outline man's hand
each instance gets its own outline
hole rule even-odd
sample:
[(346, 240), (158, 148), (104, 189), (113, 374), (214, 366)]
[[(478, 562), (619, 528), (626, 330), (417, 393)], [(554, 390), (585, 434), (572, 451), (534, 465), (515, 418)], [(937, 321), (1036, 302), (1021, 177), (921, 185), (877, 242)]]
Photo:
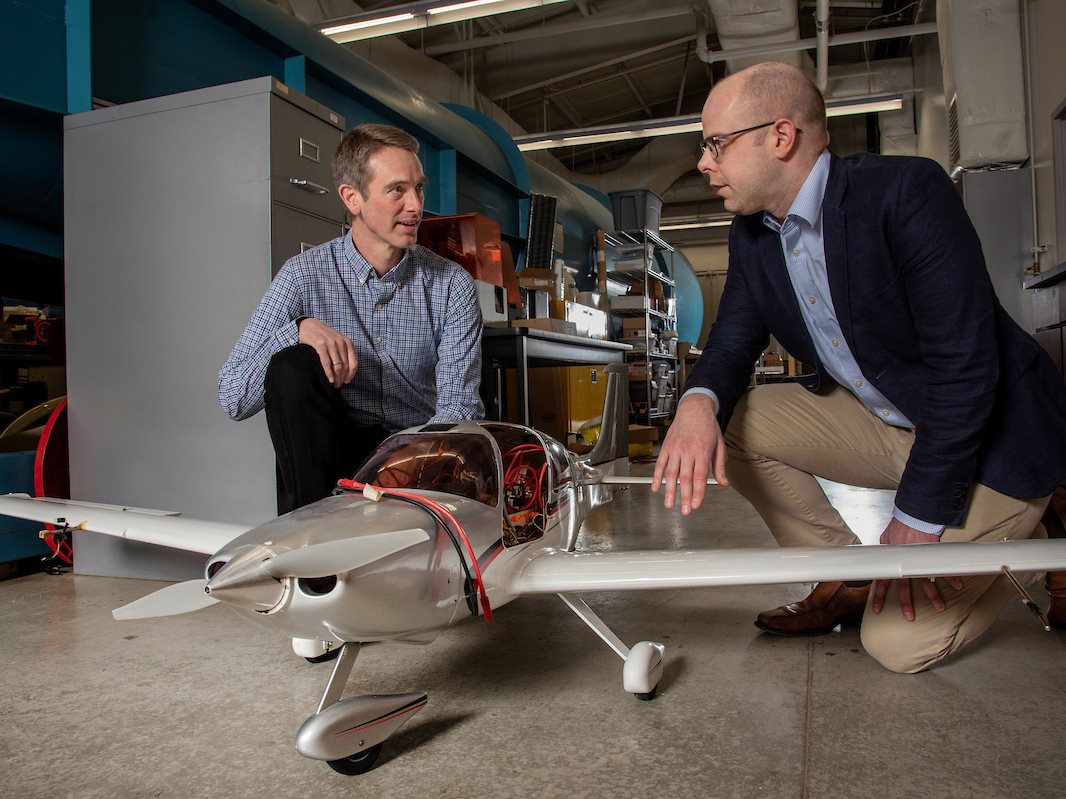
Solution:
[(704, 496), (708, 474), (713, 462), (713, 475), (720, 485), (728, 485), (725, 473), (726, 453), (724, 441), (716, 416), (714, 402), (708, 395), (690, 394), (678, 406), (674, 421), (670, 426), (656, 463), (651, 490), (658, 493), (660, 486), (664, 486), (664, 507), (673, 508), (676, 488), (680, 485), (681, 511), (684, 516), (700, 506)]
[(318, 354), (326, 377), (336, 389), (352, 381), (357, 369), (357, 355), (353, 344), (350, 339), (318, 320), (310, 317), (298, 322), (299, 342), (312, 346)]
[[(880, 613), (884, 606), (885, 599), (890, 583), (896, 583), (901, 613), (907, 621), (914, 621), (915, 617), (912, 595), (912, 584), (917, 584), (937, 611), (942, 612), (946, 609), (946, 605), (938, 590), (934, 578), (918, 578), (914, 579), (882, 580), (875, 581), (872, 609), (875, 613)], [(880, 544), (921, 544), (940, 543), (940, 537), (920, 532), (893, 517), (880, 537)], [(961, 590), (963, 581), (958, 577), (946, 577), (947, 583), (957, 590)]]

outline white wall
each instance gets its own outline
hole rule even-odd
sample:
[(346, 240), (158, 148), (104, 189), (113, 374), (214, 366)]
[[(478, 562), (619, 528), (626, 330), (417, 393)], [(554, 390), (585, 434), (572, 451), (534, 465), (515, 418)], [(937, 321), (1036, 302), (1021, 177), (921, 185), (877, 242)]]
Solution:
[(1032, 155), (1037, 194), (1038, 243), (1048, 247), (1040, 262), (1043, 271), (1066, 260), (1066, 252), (1062, 252), (1057, 241), (1065, 231), (1058, 231), (1056, 220), (1064, 216), (1064, 210), (1056, 210), (1056, 203), (1066, 202), (1066, 197), (1055, 198), (1055, 189), (1051, 118), (1056, 109), (1066, 101), (1066, 48), (1062, 45), (1066, 30), (1066, 4), (1060, 0), (1025, 0), (1028, 4), (1031, 57), (1034, 151)]
[(720, 244), (694, 245), (685, 245), (681, 248), (695, 271), (701, 290), (703, 301), (703, 320), (697, 346), (702, 346), (716, 316), (728, 262), (728, 245), (724, 242)]
[(951, 171), (948, 140), (947, 113), (943, 81), (943, 73), (937, 40), (933, 37), (916, 37), (914, 41), (913, 57), (914, 63), (914, 81), (917, 91), (914, 98), (917, 134), (917, 154), (937, 161), (947, 171)]

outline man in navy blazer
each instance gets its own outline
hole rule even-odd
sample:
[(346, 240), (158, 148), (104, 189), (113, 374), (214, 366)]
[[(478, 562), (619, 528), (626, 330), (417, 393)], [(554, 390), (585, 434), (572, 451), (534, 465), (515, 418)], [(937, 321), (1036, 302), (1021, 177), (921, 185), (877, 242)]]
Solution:
[[(814, 475), (846, 484), (896, 490), (894, 514), (881, 537), (881, 543), (1022, 539), (1045, 534), (1039, 522), (1051, 494), (1066, 475), (1066, 386), (1045, 352), (1005, 314), (995, 297), (976, 234), (951, 181), (937, 163), (924, 159), (859, 154), (840, 159), (828, 152), (824, 101), (815, 86), (796, 68), (772, 61), (749, 68), (717, 84), (703, 109), (704, 143), (699, 169), (736, 217), (731, 225), (729, 270), (718, 313), (702, 355), (693, 369), (656, 465), (653, 488), (663, 487), (666, 507), (673, 506), (677, 485), (683, 514), (701, 505), (708, 471), (749, 499), (782, 546), (845, 545), (859, 541), (826, 498)], [(806, 635), (827, 632), (843, 621), (862, 618), (862, 640), (867, 651), (893, 672), (921, 672), (987, 630), (1012, 590), (1001, 575), (875, 584), (820, 583), (806, 599), (759, 615), (756, 625), (773, 634)], [(816, 370), (805, 381), (748, 388), (753, 369), (771, 334), (797, 359)], [(1066, 575), (1049, 575), (1053, 620), (1066, 627)]]

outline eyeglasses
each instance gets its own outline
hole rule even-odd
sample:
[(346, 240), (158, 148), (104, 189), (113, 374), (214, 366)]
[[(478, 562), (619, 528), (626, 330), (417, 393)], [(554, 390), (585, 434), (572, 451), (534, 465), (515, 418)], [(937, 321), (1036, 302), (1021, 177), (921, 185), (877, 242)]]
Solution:
[[(768, 126), (772, 125), (776, 122), (772, 120), (767, 122), (726, 133), (713, 135), (700, 141), (699, 146), (702, 153), (706, 153), (710, 149), (713, 158), (717, 161), (720, 157), (720, 147), (727, 143), (728, 139)], [(796, 128), (796, 133), (801, 133), (802, 129)]]

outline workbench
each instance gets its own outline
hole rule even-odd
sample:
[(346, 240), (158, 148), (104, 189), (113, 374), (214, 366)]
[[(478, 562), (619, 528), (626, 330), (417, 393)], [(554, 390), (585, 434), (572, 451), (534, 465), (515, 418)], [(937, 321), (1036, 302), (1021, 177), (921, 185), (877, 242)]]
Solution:
[(524, 327), (518, 328), (485, 328), (482, 343), (482, 372), (481, 395), (485, 404), (487, 417), (499, 420), (508, 418), (504, 370), (513, 367), (516, 371), (516, 384), (519, 407), (518, 419), (524, 424), (529, 425), (529, 388), (528, 371), (529, 367), (624, 363), (625, 353), (632, 350), (632, 345)]

